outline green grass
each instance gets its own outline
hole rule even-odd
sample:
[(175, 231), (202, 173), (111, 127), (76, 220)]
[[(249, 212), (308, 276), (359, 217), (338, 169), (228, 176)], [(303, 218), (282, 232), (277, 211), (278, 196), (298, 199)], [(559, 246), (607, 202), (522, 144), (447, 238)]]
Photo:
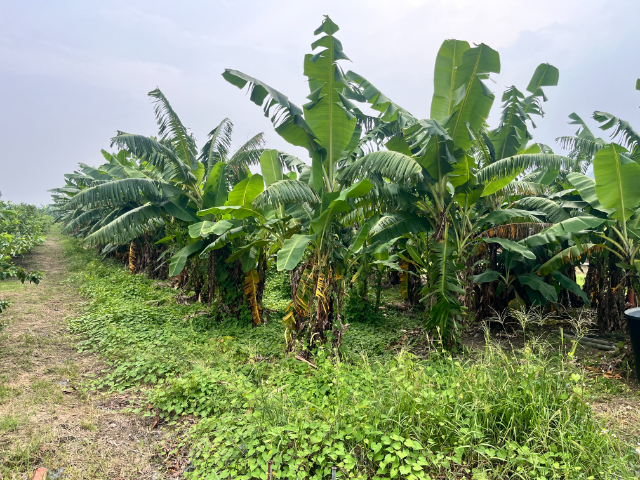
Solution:
[(0, 416), (0, 432), (4, 431), (9, 432), (17, 430), (18, 426), (19, 426), (20, 422), (17, 417), (11, 416)]
[[(602, 431), (586, 402), (592, 398), (594, 385), (556, 352), (541, 345), (510, 354), (492, 346), (462, 358), (442, 352), (423, 359), (405, 351), (395, 355), (393, 348), (420, 320), (391, 310), (366, 322), (352, 321), (339, 356), (325, 350), (314, 353), (315, 368), (285, 355), (283, 330), (278, 313), (273, 313), (266, 324), (256, 327), (230, 320), (218, 321), (206, 316), (191, 316), (203, 305), (181, 306), (174, 303), (175, 291), (157, 287), (143, 275), (130, 275), (120, 266), (100, 261), (70, 238), (65, 242), (82, 292), (90, 301), (83, 314), (69, 323), (72, 331), (82, 336), (81, 349), (100, 352), (110, 365), (103, 375), (90, 380), (90, 387), (118, 390), (143, 386), (156, 412), (171, 423), (188, 414), (202, 418), (183, 438), (183, 447), (190, 449), (194, 470), (185, 474), (187, 479), (266, 478), (267, 460), (273, 459), (276, 478), (328, 478), (334, 465), (340, 478), (577, 479), (633, 478), (638, 459), (632, 447)], [(265, 299), (272, 310), (281, 310), (286, 298), (282, 278), (272, 274)]]

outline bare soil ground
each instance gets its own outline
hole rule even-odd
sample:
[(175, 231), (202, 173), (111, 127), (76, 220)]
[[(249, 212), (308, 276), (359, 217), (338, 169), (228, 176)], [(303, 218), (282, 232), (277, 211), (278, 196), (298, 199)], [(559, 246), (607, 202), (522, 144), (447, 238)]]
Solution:
[[(65, 319), (75, 314), (82, 301), (74, 286), (66, 282), (68, 276), (60, 236), (54, 230), (45, 243), (22, 260), (22, 265), (29, 269), (44, 271), (45, 279), (38, 285), (22, 285), (17, 281), (0, 282), (0, 297), (12, 301), (12, 306), (0, 316), (0, 480), (31, 479), (37, 467), (47, 467), (51, 478), (78, 479), (161, 479), (167, 477), (157, 456), (166, 434), (153, 427), (152, 422), (124, 412), (123, 408), (137, 402), (134, 397), (109, 395), (83, 390), (82, 381), (86, 375), (99, 373), (104, 366), (96, 355), (76, 352), (74, 337), (67, 332)], [(57, 476), (63, 468), (63, 476)]]

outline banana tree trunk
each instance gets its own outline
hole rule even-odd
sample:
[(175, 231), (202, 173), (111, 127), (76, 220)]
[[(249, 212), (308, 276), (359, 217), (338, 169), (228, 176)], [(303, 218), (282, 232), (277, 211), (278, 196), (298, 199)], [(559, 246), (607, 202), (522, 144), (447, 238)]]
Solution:
[(464, 286), (464, 290), (463, 305), (471, 310), (473, 306), (474, 300), (473, 266), (474, 260), (475, 259), (471, 256), (469, 256), (465, 263), (464, 277), (461, 282)]
[(215, 250), (209, 252), (208, 277), (208, 307), (211, 308), (215, 294), (216, 288), (216, 265)]
[(259, 278), (258, 286), (256, 296), (259, 304), (262, 306), (262, 302), (264, 291), (266, 286), (267, 272), (268, 267), (267, 262), (267, 257), (265, 252), (262, 252), (258, 259), (258, 263), (257, 270)]
[(376, 271), (376, 278), (375, 309), (375, 313), (378, 313), (379, 311), (380, 306), (381, 302), (381, 295), (382, 285), (383, 273), (382, 271), (379, 267)]
[(625, 294), (627, 283), (624, 270), (615, 265), (615, 258), (612, 256), (605, 260), (604, 266), (606, 270), (603, 270), (601, 278), (601, 285), (598, 293), (597, 302), (597, 322), (599, 327), (602, 332), (622, 331), (626, 328), (626, 322), (623, 316), (625, 308), (626, 295)]
[(135, 274), (136, 272), (137, 249), (137, 247), (134, 241), (133, 240), (130, 244), (129, 251), (129, 258), (128, 256), (129, 264), (129, 273), (131, 274)]
[(582, 289), (586, 294), (591, 304), (595, 306), (599, 295), (602, 273), (602, 263), (596, 259), (593, 255), (589, 260), (585, 281)]

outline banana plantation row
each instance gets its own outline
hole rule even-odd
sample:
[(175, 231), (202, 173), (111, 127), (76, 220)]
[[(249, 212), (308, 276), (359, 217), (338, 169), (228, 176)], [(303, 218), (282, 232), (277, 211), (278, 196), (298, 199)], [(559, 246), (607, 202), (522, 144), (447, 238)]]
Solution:
[[(114, 153), (102, 152), (106, 162), (96, 167), (82, 164), (65, 178), (65, 186), (53, 190), (55, 217), (66, 229), (107, 254), (128, 262), (131, 272), (174, 278), (177, 285), (217, 311), (238, 316), (249, 310), (255, 324), (263, 322), (262, 296), (269, 268), (290, 272), (291, 302), (283, 319), (289, 350), (329, 341), (338, 346), (347, 327), (341, 314), (345, 298), (357, 283), (366, 291), (373, 284), (378, 309), (382, 282), (387, 275), (399, 278), (400, 290), (406, 301), (424, 310), (426, 326), (454, 348), (465, 325), (506, 309), (540, 304), (559, 311), (587, 304), (597, 306), (599, 327), (606, 331), (621, 329), (620, 317), (628, 294), (633, 304), (637, 283), (640, 206), (640, 135), (625, 121), (605, 112), (594, 112), (593, 118), (612, 138), (598, 138), (576, 113), (568, 117), (578, 130), (574, 136), (557, 139), (564, 156), (533, 140), (534, 117), (542, 117), (546, 88), (558, 85), (559, 69), (549, 64), (538, 65), (524, 90), (512, 86), (503, 93), (499, 125), (486, 124), (496, 98), (485, 82), (501, 69), (499, 53), (484, 44), (472, 46), (466, 41), (446, 40), (436, 56), (430, 119), (419, 119), (378, 90), (369, 80), (341, 66), (348, 58), (336, 34), (339, 27), (327, 17), (316, 31), (312, 52), (304, 57), (304, 72), (310, 92), (301, 108), (272, 87), (242, 72), (228, 69), (221, 75), (232, 85), (244, 90), (271, 121), (276, 132), (290, 144), (308, 150), (306, 160), (266, 147), (261, 133), (231, 152), (233, 123), (226, 118), (213, 128), (200, 149), (160, 89), (150, 92), (158, 125), (157, 137), (119, 132), (110, 140)], [(576, 267), (589, 263), (583, 289), (576, 282)], [(595, 180), (584, 174), (592, 164)]]

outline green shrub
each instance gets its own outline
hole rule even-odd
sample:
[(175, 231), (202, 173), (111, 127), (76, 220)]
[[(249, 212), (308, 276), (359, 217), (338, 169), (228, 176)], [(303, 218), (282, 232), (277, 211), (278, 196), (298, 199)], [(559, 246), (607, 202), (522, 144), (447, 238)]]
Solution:
[(280, 272), (276, 271), (275, 264), (267, 273), (267, 277), (263, 299), (264, 307), (270, 310), (282, 313), (285, 311), (291, 300), (291, 291), (289, 275), (286, 271)]
[(345, 321), (349, 323), (355, 322), (366, 323), (374, 323), (379, 322), (383, 319), (380, 314), (375, 312), (375, 302), (365, 298), (359, 293), (354, 290), (347, 296), (346, 296), (342, 312)]

